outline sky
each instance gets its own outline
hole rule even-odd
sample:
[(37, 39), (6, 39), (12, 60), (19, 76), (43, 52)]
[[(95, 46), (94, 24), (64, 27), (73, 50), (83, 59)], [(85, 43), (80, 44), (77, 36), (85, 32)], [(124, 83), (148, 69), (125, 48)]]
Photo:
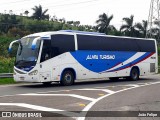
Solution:
[(99, 15), (105, 13), (109, 15), (109, 16), (113, 14), (114, 18), (111, 22), (111, 24), (118, 28), (124, 23), (122, 19), (124, 17), (129, 17), (134, 14), (134, 21), (136, 22), (140, 22), (143, 20), (148, 20), (149, 10), (151, 0), (0, 0), (0, 13), (9, 13), (10, 10), (17, 14), (24, 13), (25, 9), (29, 11), (29, 17), (33, 12), (32, 8), (35, 6), (42, 5), (42, 8), (47, 9), (49, 8), (48, 13), (52, 18), (52, 16), (56, 16), (58, 18), (65, 18), (65, 20), (70, 21), (79, 21), (83, 25), (96, 25), (95, 21), (97, 20)]

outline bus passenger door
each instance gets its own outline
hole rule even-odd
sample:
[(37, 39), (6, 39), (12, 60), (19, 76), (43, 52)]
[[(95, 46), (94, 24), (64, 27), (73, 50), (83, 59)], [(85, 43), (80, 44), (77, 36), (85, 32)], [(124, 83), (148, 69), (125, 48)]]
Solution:
[(43, 40), (43, 45), (41, 54), (40, 65), (40, 69), (39, 74), (40, 72), (40, 78), (39, 78), (41, 82), (47, 82), (51, 81), (51, 67), (52, 69), (51, 64), (51, 51), (50, 47), (51, 49), (50, 45), (51, 43), (50, 42), (52, 41), (48, 40)]

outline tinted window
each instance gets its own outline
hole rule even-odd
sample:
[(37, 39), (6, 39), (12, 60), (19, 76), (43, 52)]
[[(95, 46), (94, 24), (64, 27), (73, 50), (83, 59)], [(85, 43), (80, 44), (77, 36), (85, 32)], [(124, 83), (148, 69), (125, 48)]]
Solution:
[(59, 34), (57, 35), (52, 35), (51, 38), (51, 45), (52, 53), (52, 57), (56, 56), (65, 52), (74, 51), (75, 49), (74, 36), (72, 35), (65, 35)]
[(77, 35), (78, 49), (81, 50), (99, 50), (99, 46), (97, 45), (99, 41), (98, 39), (100, 39), (95, 36), (81, 35)]
[[(155, 48), (154, 41), (150, 41), (144, 40), (147, 42), (145, 42), (142, 40), (133, 39), (125, 38), (111, 37), (97, 36), (81, 35), (77, 35), (78, 43), (78, 49), (81, 50), (94, 50), (111, 51), (141, 51), (145, 52), (144, 51), (148, 52), (149, 51), (153, 51)], [(145, 49), (150, 46), (151, 49)], [(137, 44), (137, 41), (141, 41), (144, 43), (138, 42)], [(152, 43), (154, 44), (149, 44)]]
[(131, 39), (122, 38), (112, 37), (103, 37), (103, 41), (102, 39), (98, 42), (100, 42), (99, 45), (100, 46), (102, 46), (102, 50), (106, 50), (117, 51), (139, 51), (139, 47), (137, 45), (136, 41)]
[(42, 62), (51, 58), (51, 41), (49, 40), (43, 40), (43, 45), (41, 57), (41, 62)]
[(137, 44), (140, 46), (140, 50), (144, 52), (155, 52), (155, 42), (150, 40), (137, 40)]

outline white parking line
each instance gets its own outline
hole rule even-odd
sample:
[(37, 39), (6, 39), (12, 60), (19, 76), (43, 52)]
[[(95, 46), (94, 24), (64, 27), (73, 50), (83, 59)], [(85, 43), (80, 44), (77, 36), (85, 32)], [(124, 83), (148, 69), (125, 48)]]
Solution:
[[(105, 89), (105, 88), (110, 86), (101, 87), (102, 88), (100, 89), (97, 88), (101, 88), (99, 87), (90, 88), (78, 89), (70, 89), (73, 90), (84, 90), (88, 91), (87, 90), (95, 91), (97, 90), (106, 92), (109, 93), (96, 99), (84, 96), (73, 94), (47, 94), (50, 92), (60, 92), (65, 91), (67, 90), (53, 91), (41, 92), (33, 93), (21, 94), (17, 94), (17, 95), (32, 96), (66, 96), (73, 97), (77, 98), (92, 101), (81, 111), (89, 111), (96, 103), (104, 98), (109, 97), (111, 95), (121, 92), (131, 89), (133, 89), (139, 87), (151, 85), (160, 83), (160, 82), (151, 82), (147, 83), (144, 83), (144, 85), (131, 84), (123, 85), (118, 85), (114, 87), (123, 86), (131, 86), (128, 88), (117, 91), (113, 91), (108, 89)], [(62, 110), (51, 108), (40, 106), (30, 104), (22, 103), (0, 103), (0, 105), (12, 106), (16, 106), (28, 108), (36, 110), (45, 111), (54, 111), (54, 113), (58, 113), (59, 115), (59, 111), (65, 111), (63, 115), (69, 116), (69, 113), (68, 115), (64, 114), (68, 111)], [(78, 120), (85, 120), (85, 117), (77, 117)], [(72, 115), (77, 113), (71, 112), (71, 116)], [(15, 96), (16, 95), (11, 95), (11, 96)], [(48, 93), (46, 94), (43, 93)]]
[[(27, 108), (35, 110), (43, 111), (55, 113), (63, 115), (68, 116), (70, 117), (74, 115), (74, 116), (78, 116), (79, 115), (74, 112), (70, 112), (63, 110), (51, 108), (40, 106), (30, 104), (22, 103), (0, 103), (0, 106), (15, 106)], [(71, 117), (74, 118), (76, 117)]]
[(21, 94), (19, 95), (30, 96), (66, 96), (73, 97), (85, 100), (93, 101), (96, 99), (88, 97), (74, 94), (41, 94), (31, 93), (29, 94)]
[(128, 86), (139, 87), (141, 85), (135, 84), (128, 84), (126, 85), (122, 85), (124, 86)]
[(108, 89), (102, 89), (102, 91), (106, 92), (110, 94), (112, 94), (116, 92)]
[(85, 88), (81, 89), (76, 89), (79, 90), (100, 90), (100, 89), (88, 88)]
[(107, 89), (96, 89), (90, 88), (92, 89), (86, 88), (84, 89), (76, 89), (78, 90), (82, 90), (95, 91), (99, 91), (97, 90), (102, 91), (109, 93), (109, 94), (114, 93), (114, 91)]
[(0, 103), (0, 106), (16, 106), (28, 108), (36, 110), (45, 111), (65, 111), (63, 110), (56, 109), (45, 107), (39, 106), (30, 104), (22, 103)]
[[(131, 84), (130, 85), (134, 86), (132, 87), (120, 90), (110, 94), (108, 94), (98, 98), (92, 102), (87, 105), (82, 111), (89, 111), (93, 106), (94, 105), (99, 101), (114, 94), (128, 90), (140, 87), (152, 85), (157, 84), (159, 84), (160, 82), (154, 82), (152, 83), (143, 85), (139, 85)], [(85, 117), (80, 117), (78, 118), (76, 119), (78, 120), (85, 120)], [(127, 86), (128, 86), (128, 85), (127, 84)]]
[[(65, 89), (63, 90), (52, 91), (38, 92), (34, 92), (38, 94), (39, 93), (46, 93), (55, 92), (55, 93), (59, 92), (63, 92), (67, 90), (71, 90), (69, 91), (76, 90), (80, 90), (82, 89)], [(114, 87), (125, 86), (129, 86), (127, 85), (122, 85), (124, 84), (120, 85), (110, 86), (96, 87), (91, 87), (94, 89), (104, 89), (110, 87)], [(0, 88), (3, 87), (17, 86), (26, 85), (30, 85), (30, 84), (20, 84), (16, 85), (9, 85), (1, 86), (0, 84)], [(21, 95), (19, 94), (14, 94), (12, 95), (1, 95), (0, 97), (5, 97), (12, 96)], [(85, 88), (83, 89), (82, 90), (89, 89), (91, 88)], [(133, 85), (134, 84), (129, 84), (129, 85)], [(152, 83), (156, 83), (158, 82), (154, 82)], [(150, 81), (149, 83), (151, 83)], [(31, 86), (32, 85), (33, 85), (32, 83)], [(134, 85), (136, 85), (135, 83)], [(158, 73), (158, 75), (159, 75), (159, 74)]]

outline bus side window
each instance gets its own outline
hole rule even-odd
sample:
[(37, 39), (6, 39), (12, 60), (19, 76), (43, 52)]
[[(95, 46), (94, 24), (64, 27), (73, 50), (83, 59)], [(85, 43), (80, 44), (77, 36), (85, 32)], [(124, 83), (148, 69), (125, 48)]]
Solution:
[(51, 43), (52, 57), (54, 57), (64, 53), (67, 52), (75, 51), (75, 47), (74, 36), (72, 35), (68, 35), (58, 34), (56, 35), (52, 35), (51, 38)]
[(43, 43), (43, 47), (41, 57), (41, 61), (39, 62), (42, 62), (51, 58), (51, 41), (47, 40), (44, 40)]
[(51, 55), (51, 57), (54, 57), (59, 55), (60, 53), (59, 52), (59, 48), (57, 47), (51, 47), (51, 52), (52, 50)]

